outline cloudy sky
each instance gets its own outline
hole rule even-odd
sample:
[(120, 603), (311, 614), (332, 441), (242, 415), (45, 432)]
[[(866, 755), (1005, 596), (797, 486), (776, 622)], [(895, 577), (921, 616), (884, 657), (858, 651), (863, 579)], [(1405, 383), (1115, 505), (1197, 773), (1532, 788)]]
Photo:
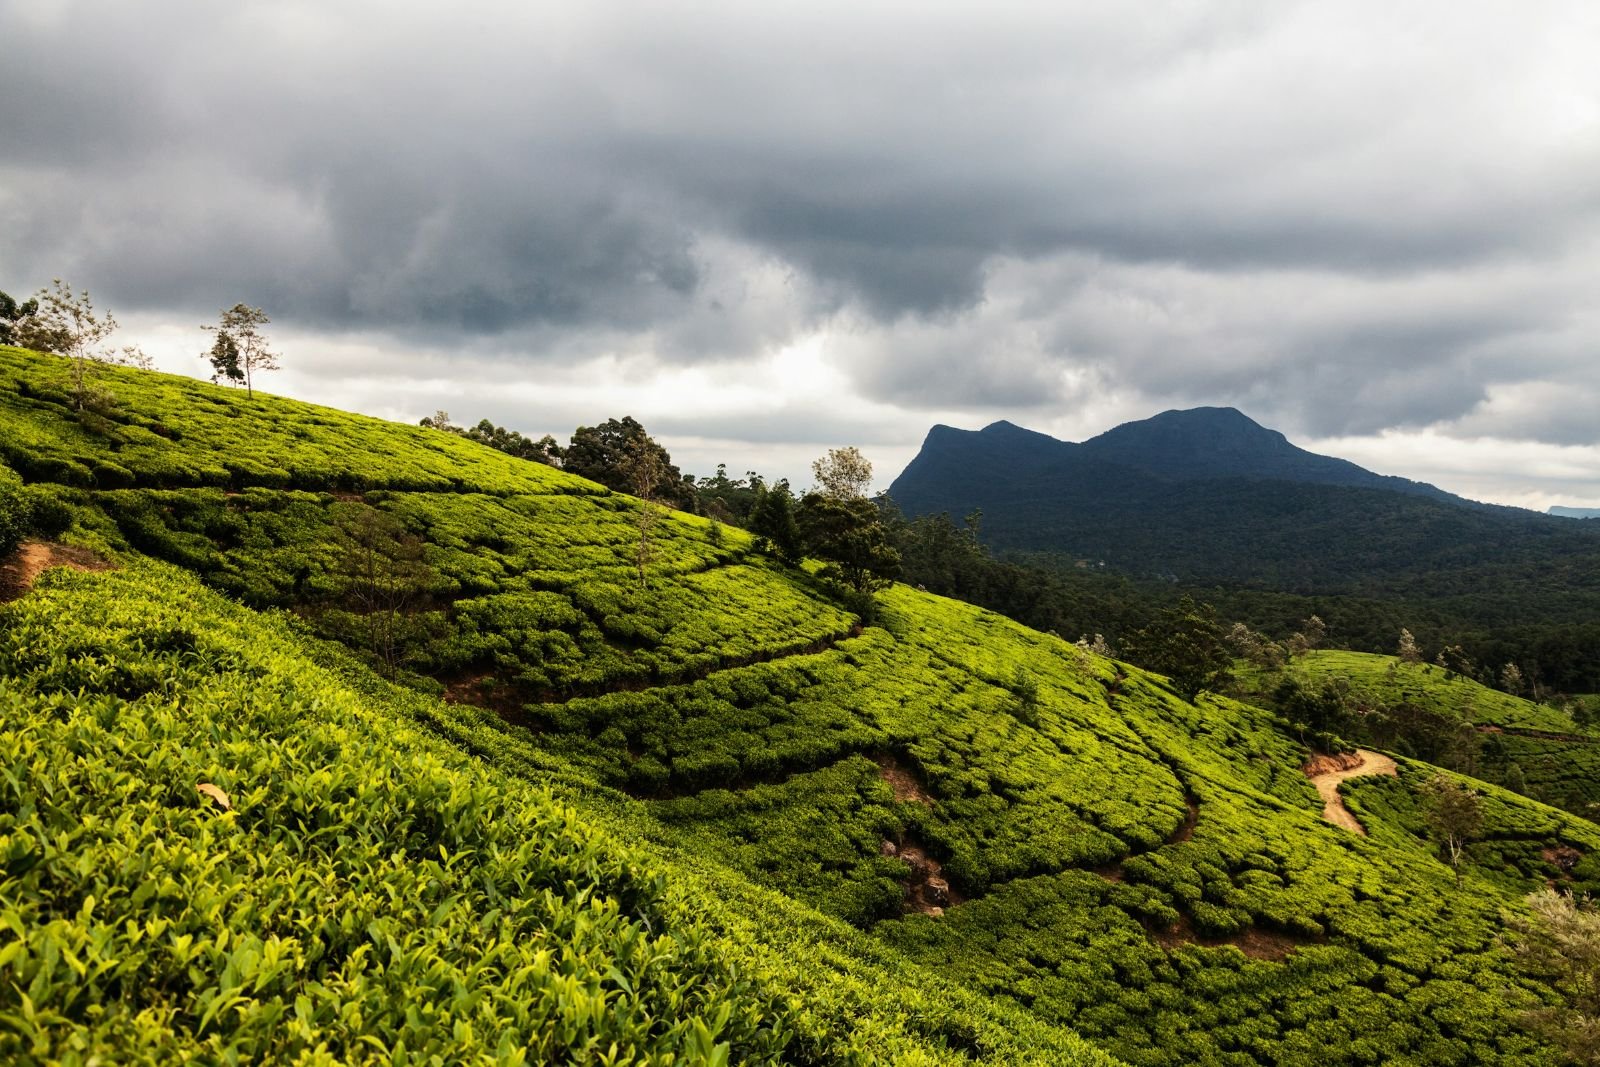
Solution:
[(667, 443), (684, 468), (707, 474), (717, 462), (806, 480), (807, 460), (835, 444), (861, 445), (887, 484), (935, 421), (975, 428), (1001, 417), (1072, 440), (1175, 406), (1234, 405), (1306, 446), (1487, 500), (1600, 506), (1600, 4), (1574, 2), (1257, 2), (802, 4), (235, 2), (0, 0), (0, 290), (26, 293), (57, 275), (89, 290), (164, 369), (200, 374), (201, 324), (240, 300), (267, 309), (285, 367), (266, 388), (409, 422), (438, 408), (564, 439), (574, 426), (632, 413)]

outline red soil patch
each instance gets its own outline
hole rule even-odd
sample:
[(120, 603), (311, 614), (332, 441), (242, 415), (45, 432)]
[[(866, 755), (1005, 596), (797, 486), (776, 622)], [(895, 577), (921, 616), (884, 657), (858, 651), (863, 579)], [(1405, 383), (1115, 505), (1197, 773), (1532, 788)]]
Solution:
[(21, 544), (16, 551), (4, 564), (0, 564), (0, 603), (16, 599), (29, 591), (41, 573), (52, 567), (63, 566), (83, 572), (93, 572), (114, 569), (114, 564), (86, 549), (54, 543), (30, 541)]
[(967, 898), (951, 886), (942, 874), (942, 864), (928, 855), (923, 847), (915, 842), (897, 846), (893, 841), (884, 840), (881, 847), (884, 855), (900, 859), (910, 866), (910, 873), (903, 883), (905, 887), (904, 910), (938, 917), (943, 915), (945, 909), (963, 903)]
[(1171, 836), (1168, 840), (1169, 845), (1191, 840), (1199, 817), (1199, 806), (1197, 798), (1187, 794), (1185, 798), (1186, 810), (1185, 818), (1180, 826)]
[(1250, 958), (1275, 961), (1282, 960), (1301, 946), (1303, 940), (1292, 935), (1251, 926), (1236, 934), (1221, 937), (1203, 936), (1197, 933), (1188, 917), (1184, 916), (1168, 928), (1147, 930), (1149, 938), (1170, 953), (1190, 944), (1205, 947), (1234, 946)]
[(1561, 873), (1561, 878), (1569, 878), (1572, 870), (1583, 857), (1583, 853), (1577, 849), (1566, 845), (1558, 845), (1544, 848), (1541, 852), (1542, 857), (1558, 869)]
[(463, 674), (444, 681), (445, 689), (443, 699), (447, 702), (473, 705), (495, 711), (505, 720), (515, 725), (525, 725), (526, 718), (521, 697), (514, 686), (499, 684), (484, 685), (485, 681), (493, 683), (496, 677), (492, 672)]
[(889, 784), (897, 800), (931, 806), (934, 800), (914, 771), (907, 767), (891, 754), (884, 754), (876, 758), (882, 779)]
[(1314, 779), (1320, 775), (1355, 769), (1362, 765), (1362, 757), (1354, 752), (1333, 755), (1318, 753), (1303, 766), (1303, 772), (1310, 778)]

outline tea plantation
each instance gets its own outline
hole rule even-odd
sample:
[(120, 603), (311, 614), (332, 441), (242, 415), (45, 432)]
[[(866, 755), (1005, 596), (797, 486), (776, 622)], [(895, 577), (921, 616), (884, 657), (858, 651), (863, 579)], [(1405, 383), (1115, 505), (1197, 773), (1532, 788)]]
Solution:
[(326, 1062), (829, 1063), (1530, 1064), (1554, 1062), (1517, 1015), (1556, 996), (1499, 944), (1503, 915), (1545, 882), (1600, 888), (1600, 827), (1482, 782), (1486, 824), (1457, 881), (1427, 835), (1417, 788), (1435, 769), (1402, 758), (1398, 778), (1354, 778), (1344, 794), (1365, 835), (1326, 823), (1297, 738), (1271, 711), (1222, 698), (1182, 701), (1161, 679), (958, 602), (895, 586), (867, 624), (808, 571), (768, 560), (744, 533), (676, 512), (650, 527), (634, 499), (445, 434), (134, 370), (107, 370), (120, 413), (88, 423), (72, 414), (59, 360), (0, 348), (0, 456), (21, 480), (0, 481), (0, 509), (21, 536), (90, 548), (120, 568), (87, 575), (56, 568), (0, 613), (0, 863), (0, 1058), (29, 1062), (213, 1060)]
[(1281, 672), (1246, 672), (1247, 683), (1265, 701), (1286, 676), (1313, 691), (1332, 683), (1344, 687), (1345, 701), (1355, 707), (1388, 711), (1403, 707), (1463, 725), (1469, 735), (1454, 761), (1479, 777), (1515, 788), (1520, 793), (1582, 815), (1592, 814), (1600, 802), (1600, 731), (1582, 723), (1591, 721), (1581, 713), (1576, 721), (1572, 711), (1583, 707), (1584, 698), (1568, 699), (1564, 708), (1496, 690), (1434, 664), (1402, 663), (1396, 657), (1334, 650), (1316, 650), (1294, 660)]

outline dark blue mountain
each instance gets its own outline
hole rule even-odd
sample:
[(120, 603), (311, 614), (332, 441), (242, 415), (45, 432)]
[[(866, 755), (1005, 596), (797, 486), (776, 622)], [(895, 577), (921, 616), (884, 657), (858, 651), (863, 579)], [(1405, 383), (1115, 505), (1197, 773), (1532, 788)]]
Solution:
[(1003, 421), (973, 432), (935, 425), (920, 452), (892, 484), (889, 494), (907, 516), (944, 513), (959, 518), (981, 509), (984, 539), (996, 550), (1102, 560), (1129, 572), (1266, 585), (1282, 589), (1390, 592), (1439, 572), (1458, 574), (1481, 568), (1533, 568), (1576, 552), (1593, 553), (1600, 540), (1577, 524), (1519, 509), (1476, 503), (1423, 483), (1375, 473), (1345, 460), (1308, 452), (1232, 408), (1196, 408), (1127, 423), (1082, 443), (1065, 442)]

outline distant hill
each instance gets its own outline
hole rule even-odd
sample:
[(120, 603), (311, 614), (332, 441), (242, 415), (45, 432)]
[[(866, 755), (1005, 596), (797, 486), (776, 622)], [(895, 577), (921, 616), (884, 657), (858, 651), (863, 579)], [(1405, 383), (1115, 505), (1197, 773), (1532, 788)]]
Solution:
[(1566, 518), (1589, 519), (1600, 518), (1600, 508), (1584, 508), (1557, 506), (1551, 506), (1548, 510), (1549, 515)]
[(1512, 583), (1546, 584), (1555, 597), (1569, 596), (1574, 584), (1558, 578), (1577, 559), (1600, 560), (1600, 528), (1590, 529), (1526, 510), (1476, 503), (1423, 483), (1375, 473), (1344, 460), (1310, 453), (1232, 408), (1197, 408), (1125, 424), (1083, 443), (1064, 442), (1002, 421), (975, 432), (935, 425), (919, 453), (890, 487), (890, 495), (907, 515), (983, 512), (983, 538), (995, 550), (1101, 561), (1132, 574), (1247, 584), (1293, 591), (1477, 596)]

